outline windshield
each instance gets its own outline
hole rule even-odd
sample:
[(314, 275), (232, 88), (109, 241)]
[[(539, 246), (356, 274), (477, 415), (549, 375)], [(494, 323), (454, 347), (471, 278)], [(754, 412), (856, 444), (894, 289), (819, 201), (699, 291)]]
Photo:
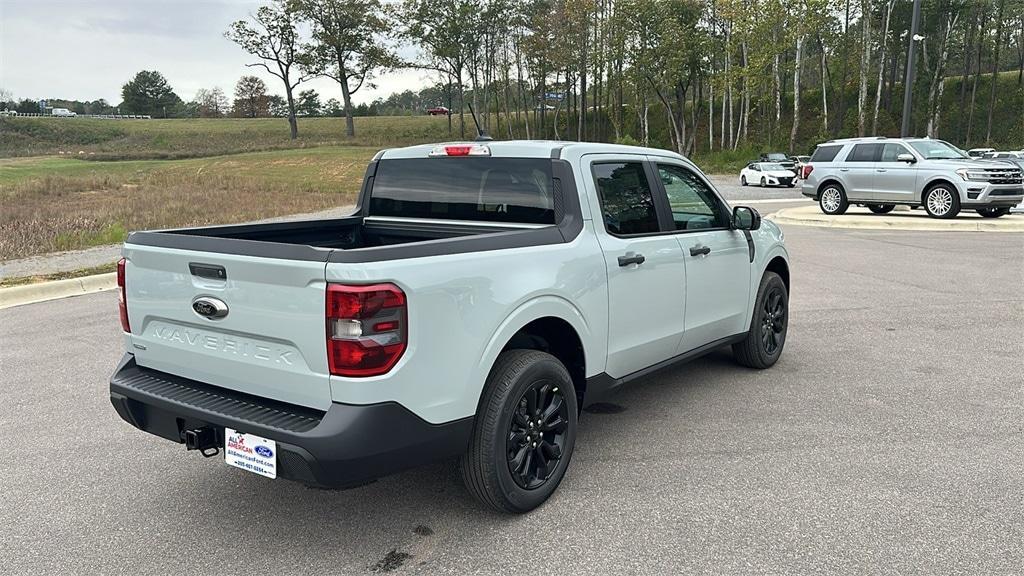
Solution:
[(786, 154), (778, 153), (770, 153), (766, 155), (767, 159), (775, 161), (787, 160)]
[(945, 142), (933, 140), (927, 141), (914, 141), (909, 143), (914, 149), (926, 159), (956, 159), (969, 158), (956, 148)]
[(762, 170), (769, 171), (778, 171), (787, 170), (783, 166), (777, 163), (762, 163), (761, 166)]
[(554, 224), (551, 161), (546, 159), (522, 158), (503, 158), (444, 157), (436, 158), (383, 160), (379, 162), (372, 185), (369, 214), (376, 216), (468, 220), (541, 224)]

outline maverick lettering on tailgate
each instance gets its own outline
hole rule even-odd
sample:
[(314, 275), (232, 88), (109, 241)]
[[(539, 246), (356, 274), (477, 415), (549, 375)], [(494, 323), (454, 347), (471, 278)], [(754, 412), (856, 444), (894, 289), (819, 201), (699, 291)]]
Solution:
[(279, 347), (257, 343), (241, 338), (209, 334), (184, 328), (156, 325), (153, 330), (152, 335), (161, 340), (199, 347), (214, 351), (287, 365), (294, 365), (294, 351)]

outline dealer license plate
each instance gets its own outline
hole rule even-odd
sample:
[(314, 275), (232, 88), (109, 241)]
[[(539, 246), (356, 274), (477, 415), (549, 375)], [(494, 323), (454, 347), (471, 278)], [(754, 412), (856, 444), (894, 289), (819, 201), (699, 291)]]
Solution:
[(277, 453), (276, 442), (256, 435), (239, 432), (229, 428), (225, 428), (225, 463), (270, 478), (277, 478)]

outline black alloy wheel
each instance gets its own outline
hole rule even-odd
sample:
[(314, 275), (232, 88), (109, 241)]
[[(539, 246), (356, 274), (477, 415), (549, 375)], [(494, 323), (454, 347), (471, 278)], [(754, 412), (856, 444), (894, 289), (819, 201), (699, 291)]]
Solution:
[(568, 406), (563, 395), (563, 390), (555, 383), (548, 381), (537, 381), (524, 391), (512, 416), (506, 444), (507, 460), (510, 473), (518, 486), (530, 490), (538, 488), (548, 481), (564, 451), (568, 421)]
[(770, 356), (774, 356), (781, 346), (786, 325), (786, 317), (785, 300), (782, 290), (776, 286), (772, 286), (765, 295), (763, 302), (761, 328), (761, 341), (765, 353)]

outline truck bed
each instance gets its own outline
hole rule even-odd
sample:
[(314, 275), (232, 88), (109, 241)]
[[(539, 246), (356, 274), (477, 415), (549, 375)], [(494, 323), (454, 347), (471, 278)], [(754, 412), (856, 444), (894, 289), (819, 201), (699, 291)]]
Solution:
[(564, 239), (556, 226), (519, 225), (372, 217), (354, 216), (336, 219), (216, 226), (131, 233), (125, 243), (185, 250), (299, 260), (356, 262), (442, 254), (559, 242)]

